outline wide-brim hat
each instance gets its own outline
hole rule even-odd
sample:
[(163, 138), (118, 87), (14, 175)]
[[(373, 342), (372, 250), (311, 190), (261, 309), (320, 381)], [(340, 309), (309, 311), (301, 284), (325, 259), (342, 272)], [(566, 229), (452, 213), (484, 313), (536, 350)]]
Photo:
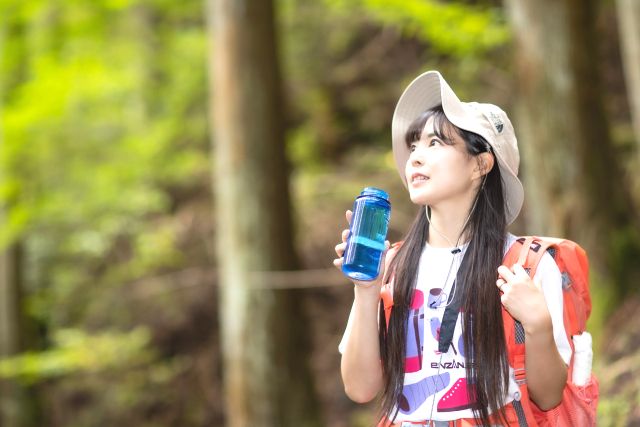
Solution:
[(441, 105), (445, 115), (450, 122), (457, 127), (482, 136), (491, 146), (500, 169), (503, 185), (507, 224), (511, 224), (519, 214), (524, 200), (524, 192), (522, 184), (518, 178), (519, 156), (516, 137), (511, 121), (503, 110), (492, 104), (460, 101), (449, 85), (438, 71), (428, 71), (415, 78), (404, 91), (395, 108), (392, 123), (392, 139), (393, 153), (399, 173), (406, 187), (405, 165), (409, 158), (410, 152), (405, 139), (408, 128), (421, 114), (430, 109)]

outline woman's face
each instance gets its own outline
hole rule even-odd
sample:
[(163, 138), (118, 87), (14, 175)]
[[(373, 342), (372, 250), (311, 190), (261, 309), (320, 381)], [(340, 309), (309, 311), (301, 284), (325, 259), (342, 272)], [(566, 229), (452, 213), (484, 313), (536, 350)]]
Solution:
[(419, 140), (410, 145), (410, 156), (406, 164), (405, 171), (410, 197), (413, 203), (421, 205), (428, 205), (435, 209), (439, 206), (449, 205), (463, 209), (468, 209), (468, 204), (475, 194), (478, 164), (476, 159), (468, 154), (464, 140), (455, 132), (443, 132), (450, 135), (451, 141), (445, 141), (436, 135), (434, 129), (434, 120), (431, 116), (426, 123)]

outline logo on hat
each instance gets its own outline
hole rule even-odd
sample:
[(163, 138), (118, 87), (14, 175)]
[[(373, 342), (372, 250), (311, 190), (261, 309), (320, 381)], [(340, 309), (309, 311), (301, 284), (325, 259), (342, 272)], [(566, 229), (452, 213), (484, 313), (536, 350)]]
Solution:
[(491, 111), (490, 113), (489, 111), (489, 117), (494, 127), (498, 134), (502, 132), (504, 128), (504, 123), (500, 116), (495, 113), (495, 112)]

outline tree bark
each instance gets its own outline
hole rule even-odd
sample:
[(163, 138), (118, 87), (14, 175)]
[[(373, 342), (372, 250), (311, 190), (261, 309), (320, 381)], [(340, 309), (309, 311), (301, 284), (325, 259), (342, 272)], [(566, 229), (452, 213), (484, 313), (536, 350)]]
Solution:
[(315, 426), (320, 424), (308, 363), (305, 323), (300, 292), (267, 288), (256, 272), (278, 270), (292, 270), (298, 267), (293, 242), (287, 166), (284, 151), (283, 108), (272, 1), (209, 0), (208, 21), (211, 32), (210, 68), (212, 88), (211, 103), (213, 113), (214, 187), (216, 203), (216, 234), (220, 280), (220, 312), (227, 425), (234, 427), (259, 426)]
[(636, 0), (617, 0), (617, 10), (622, 57), (630, 108), (636, 143), (636, 150), (638, 154), (638, 159), (640, 162), (640, 3)]
[(561, 2), (545, 1), (532, 3), (519, 0), (507, 0), (508, 6), (516, 43), (516, 66), (518, 73), (520, 95), (516, 107), (516, 128), (522, 153), (523, 177), (526, 187), (526, 222), (529, 229), (560, 235), (569, 225), (573, 199), (566, 197), (566, 188), (573, 188), (568, 184), (577, 181), (577, 165), (570, 160), (574, 151), (575, 139), (572, 134), (575, 128), (575, 116), (570, 114), (570, 76), (567, 54), (569, 40), (565, 31), (566, 11)]
[[(37, 347), (41, 339), (35, 319), (29, 316), (25, 308), (26, 290), (24, 276), (25, 235), (21, 235), (14, 241), (0, 248), (0, 358), (10, 357)], [(2, 10), (4, 20), (0, 21), (0, 53), (9, 55), (12, 59), (6, 63), (0, 78), (0, 150), (10, 161), (4, 161), (0, 166), (0, 181), (5, 180), (8, 176), (24, 180), (25, 176), (18, 170), (19, 166), (10, 156), (12, 141), (6, 140), (2, 120), (5, 106), (12, 97), (24, 84), (29, 75), (29, 41), (35, 28), (23, 14), (17, 13), (19, 6), (6, 5)], [(37, 385), (24, 385), (13, 380), (0, 378), (0, 427), (30, 427), (43, 425), (42, 399)], [(0, 201), (0, 224), (5, 227), (9, 226), (6, 216), (22, 195), (13, 193), (11, 198)]]
[(640, 254), (640, 238), (635, 211), (622, 166), (610, 137), (598, 64), (597, 35), (595, 29), (596, 2), (592, 0), (545, 0), (533, 2), (521, 0), (507, 0), (506, 4), (515, 35), (517, 69), (519, 76), (519, 92), (517, 118), (519, 141), (524, 153), (524, 176), (527, 189), (527, 225), (535, 233), (546, 233), (575, 239), (587, 248), (592, 262), (599, 273), (611, 279), (619, 297), (632, 290), (640, 275), (637, 259)]
[[(24, 349), (24, 317), (22, 308), (21, 263), (21, 254), (20, 245), (14, 244), (0, 249), (0, 359), (14, 356)], [(30, 412), (27, 391), (13, 380), (5, 379), (0, 377), (0, 427), (8, 426), (25, 427), (31, 425), (34, 414)], [(4, 134), (2, 124), (3, 106), (8, 98), (7, 94), (9, 90), (15, 87), (22, 76), (22, 69), (23, 61), (17, 61), (17, 65), (8, 76), (4, 75), (0, 77), (0, 150), (6, 150)], [(4, 53), (5, 44), (10, 34), (18, 39), (18, 43), (24, 39), (23, 27), (20, 21), (14, 18), (2, 23), (0, 27), (0, 53)], [(0, 206), (0, 224), (6, 226), (7, 205), (5, 200)], [(7, 172), (0, 164), (0, 179), (6, 176)]]
[[(20, 258), (18, 246), (13, 245), (0, 253), (0, 359), (17, 355), (23, 350), (22, 335), (23, 330), (22, 311), (22, 299), (19, 275)], [(27, 391), (13, 380), (0, 378), (0, 426), (23, 426), (32, 425), (30, 421), (31, 417), (29, 405), (25, 400), (27, 396)]]

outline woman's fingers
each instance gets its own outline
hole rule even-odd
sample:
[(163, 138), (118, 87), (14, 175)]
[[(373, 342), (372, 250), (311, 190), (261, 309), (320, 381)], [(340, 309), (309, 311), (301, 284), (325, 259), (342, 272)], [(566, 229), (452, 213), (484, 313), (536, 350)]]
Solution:
[(504, 292), (507, 290), (502, 288), (506, 285), (506, 282), (501, 278), (499, 278), (496, 282), (496, 284), (499, 290), (503, 292)]
[(341, 268), (343, 262), (343, 258), (341, 256), (340, 258), (334, 259), (333, 262), (334, 266), (338, 268), (338, 269), (342, 269)]
[(533, 283), (536, 289), (537, 289), (541, 292), (543, 292), (542, 288), (542, 284), (540, 279), (538, 278), (534, 278)]
[(501, 265), (498, 269), (498, 273), (499, 275), (504, 281), (509, 282), (515, 279), (515, 274), (507, 267), (503, 265)]
[(513, 268), (512, 269), (516, 277), (518, 277), (522, 279), (526, 279), (529, 278), (529, 275), (521, 264), (514, 264)]
[[(339, 257), (333, 260), (333, 264), (340, 270), (343, 262), (343, 257), (346, 246), (346, 242), (349, 235), (350, 231), (349, 229), (344, 229), (341, 234), (341, 238), (342, 242), (335, 246), (335, 251), (338, 256)], [(345, 217), (348, 223), (350, 224), (352, 213), (349, 209), (345, 213)]]

